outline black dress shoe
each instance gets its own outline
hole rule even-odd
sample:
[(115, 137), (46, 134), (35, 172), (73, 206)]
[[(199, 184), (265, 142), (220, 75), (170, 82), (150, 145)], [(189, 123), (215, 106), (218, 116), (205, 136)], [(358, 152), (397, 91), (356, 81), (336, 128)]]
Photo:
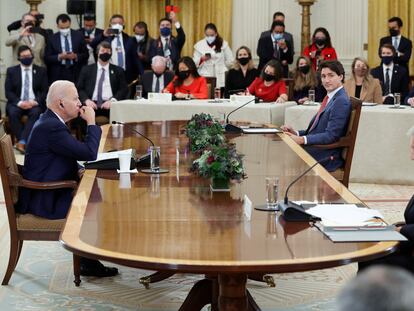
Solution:
[(87, 262), (83, 262), (81, 259), (80, 271), (80, 275), (85, 276), (106, 277), (110, 277), (114, 276), (118, 274), (118, 269), (114, 267), (105, 267), (103, 264), (96, 260), (88, 260)]

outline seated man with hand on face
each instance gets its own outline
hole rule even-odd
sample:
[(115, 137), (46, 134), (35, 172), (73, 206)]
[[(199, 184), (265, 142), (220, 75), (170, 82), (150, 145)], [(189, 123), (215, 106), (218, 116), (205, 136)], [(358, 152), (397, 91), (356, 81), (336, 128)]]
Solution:
[(143, 95), (146, 98), (149, 92), (160, 93), (172, 80), (175, 74), (171, 71), (167, 70), (167, 61), (165, 57), (159, 56), (155, 56), (152, 60), (151, 66), (152, 70), (144, 72), (142, 77)]
[(297, 143), (301, 145), (305, 145), (305, 150), (318, 161), (333, 157), (333, 159), (321, 163), (328, 171), (332, 172), (343, 166), (344, 162), (341, 155), (342, 148), (330, 149), (320, 149), (311, 146), (314, 145), (322, 145), (331, 144), (337, 142), (346, 132), (351, 112), (351, 105), (350, 100), (342, 84), (344, 79), (344, 69), (341, 63), (337, 61), (323, 61), (320, 65), (322, 84), (327, 91), (327, 95), (324, 99), (318, 112), (312, 119), (307, 129), (296, 131), (291, 126), (287, 125), (282, 126), (282, 130), (288, 135)]
[[(62, 180), (79, 180), (79, 166), (77, 161), (96, 160), (101, 134), (101, 128), (95, 124), (95, 115), (93, 109), (89, 107), (81, 107), (76, 87), (72, 82), (59, 80), (51, 84), (47, 98), (47, 109), (35, 124), (28, 140), (23, 170), (23, 177), (28, 180), (39, 182), (50, 182)], [(40, 190), (21, 188), (19, 192), (19, 199), (16, 205), (16, 212), (23, 214), (29, 213), (41, 217), (49, 219), (62, 219), (66, 217), (72, 201), (72, 189)], [(102, 277), (113, 276), (118, 273), (118, 269), (105, 267), (97, 260), (81, 258), (81, 275), (86, 275)], [(79, 116), (88, 124), (86, 140), (81, 142), (74, 138), (65, 123)]]
[(124, 70), (120, 67), (109, 63), (112, 53), (112, 48), (109, 42), (103, 41), (97, 46), (98, 56), (98, 62), (84, 67), (82, 69), (77, 85), (81, 102), (97, 111), (96, 112), (96, 116), (105, 116), (109, 118), (109, 112), (112, 102), (120, 100), (126, 99), (128, 92), (128, 87), (126, 81)]

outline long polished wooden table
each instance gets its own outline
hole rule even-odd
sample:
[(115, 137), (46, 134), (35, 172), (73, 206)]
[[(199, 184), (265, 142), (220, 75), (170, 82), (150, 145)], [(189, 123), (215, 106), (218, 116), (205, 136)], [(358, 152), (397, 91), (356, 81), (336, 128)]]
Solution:
[[(248, 178), (239, 183), (232, 184), (229, 193), (212, 193), (209, 186), (210, 182), (189, 172), (189, 168), (194, 157), (188, 152), (188, 140), (182, 133), (183, 121), (166, 121), (162, 122), (145, 122), (133, 125), (135, 129), (148, 136), (161, 148), (161, 166), (170, 169), (169, 174), (157, 175), (134, 174), (130, 176), (130, 189), (124, 181), (120, 184), (119, 175), (114, 171), (86, 170), (72, 205), (60, 240), (64, 247), (75, 254), (91, 258), (102, 259), (127, 266), (153, 270), (205, 274), (207, 278), (195, 285), (180, 310), (198, 310), (206, 303), (212, 303), (212, 310), (260, 310), (246, 289), (246, 279), (249, 274), (305, 271), (332, 267), (376, 258), (394, 251), (396, 242), (367, 243), (333, 243), (314, 227), (306, 223), (286, 223), (278, 213), (253, 211), (250, 219), (244, 215), (243, 198), (247, 195), (254, 206), (265, 203), (265, 176), (280, 176), (280, 189), (284, 189), (298, 175), (315, 162), (305, 151), (284, 134), (272, 135), (236, 135), (228, 137), (245, 156), (244, 163)], [(359, 199), (339, 183), (322, 166), (318, 165), (291, 189), (289, 198), (293, 200), (306, 200), (322, 202), (341, 202), (360, 203)], [(146, 152), (149, 143), (133, 134), (129, 126), (117, 126), (111, 127), (104, 125), (100, 151), (134, 147), (140, 155)]]

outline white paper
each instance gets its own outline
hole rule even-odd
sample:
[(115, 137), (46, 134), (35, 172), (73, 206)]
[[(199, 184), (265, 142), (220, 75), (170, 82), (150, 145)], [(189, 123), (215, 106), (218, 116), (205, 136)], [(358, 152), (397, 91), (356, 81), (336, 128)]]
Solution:
[(259, 134), (260, 133), (281, 133), (282, 131), (276, 128), (243, 128), (243, 133)]
[(132, 157), (132, 149), (128, 149), (124, 150), (111, 152), (108, 152), (98, 153), (97, 158), (95, 161), (88, 161), (88, 163), (92, 163), (103, 160), (114, 159), (118, 159), (118, 154), (121, 153), (129, 153)]
[(334, 226), (338, 225), (349, 226), (360, 226), (367, 225), (367, 221), (368, 222), (372, 221), (372, 219), (377, 217), (382, 219), (383, 217), (379, 211), (372, 209), (358, 207), (354, 204), (320, 204), (308, 209), (307, 208), (306, 212), (314, 216), (321, 218), (324, 225)]

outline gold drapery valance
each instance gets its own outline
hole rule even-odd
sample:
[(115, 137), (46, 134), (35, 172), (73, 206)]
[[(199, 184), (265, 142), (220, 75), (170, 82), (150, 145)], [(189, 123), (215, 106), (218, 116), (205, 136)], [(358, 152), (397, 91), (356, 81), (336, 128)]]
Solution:
[[(389, 35), (388, 28), (388, 19), (394, 16), (400, 17), (403, 21), (402, 35), (412, 40), (414, 36), (414, 1), (408, 0), (368, 0), (368, 60), (371, 67), (378, 66), (380, 62), (378, 55), (379, 40), (383, 37)], [(409, 66), (411, 75), (414, 74), (413, 55), (411, 57)]]
[[(193, 56), (193, 47), (195, 43), (204, 37), (204, 27), (207, 23), (212, 22), (217, 26), (219, 33), (231, 46), (232, 22), (232, 14), (233, 0), (177, 0), (170, 3), (176, 5), (181, 9), (177, 16), (186, 34), (186, 42), (181, 53), (182, 57), (186, 55)], [(116, 14), (121, 14), (125, 17), (126, 25), (125, 32), (131, 35), (133, 32), (132, 26), (138, 21), (145, 21), (148, 25), (149, 32), (152, 37), (156, 37), (159, 35), (158, 26), (159, 19), (165, 16), (165, 0), (105, 0), (105, 20), (108, 24), (111, 15)]]

